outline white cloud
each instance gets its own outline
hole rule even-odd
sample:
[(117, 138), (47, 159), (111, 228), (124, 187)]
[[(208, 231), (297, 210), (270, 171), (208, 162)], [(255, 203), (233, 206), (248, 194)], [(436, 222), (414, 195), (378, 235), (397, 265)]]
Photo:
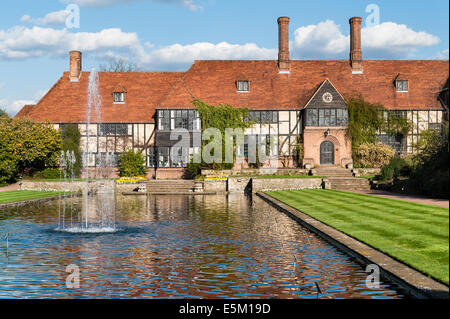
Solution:
[(76, 4), (80, 6), (91, 7), (106, 7), (123, 4), (142, 1), (148, 1), (164, 3), (169, 4), (175, 4), (180, 5), (192, 11), (198, 11), (203, 10), (203, 6), (199, 4), (194, 0), (60, 0), (64, 4), (72, 3)]
[[(402, 24), (398, 24), (391, 22), (385, 22), (377, 26), (362, 28), (362, 45), (363, 55), (365, 59), (376, 58), (407, 58), (412, 57), (419, 48), (436, 45), (440, 41), (438, 37), (428, 33), (415, 31)], [(292, 43), (294, 56), (301, 58), (309, 58), (313, 59), (322, 58), (348, 58), (349, 52), (349, 36), (343, 34), (340, 30), (340, 26), (333, 21), (329, 20), (316, 24), (298, 28), (295, 32), (295, 37)]]
[(10, 116), (15, 116), (17, 113), (25, 105), (34, 104), (37, 102), (34, 100), (14, 100), (14, 101), (6, 99), (0, 99), (0, 109), (2, 109), (6, 111)]
[(141, 62), (145, 66), (155, 69), (165, 69), (173, 67), (180, 69), (190, 64), (195, 60), (244, 60), (248, 59), (265, 60), (275, 59), (277, 55), (277, 49), (272, 49), (262, 48), (253, 43), (249, 43), (242, 45), (223, 42), (215, 44), (203, 42), (186, 45), (176, 44), (156, 49), (145, 55)]
[(21, 22), (31, 23), (32, 24), (39, 25), (60, 26), (64, 26), (67, 18), (70, 13), (70, 11), (66, 10), (59, 10), (61, 11), (52, 12), (48, 13), (45, 17), (41, 18), (37, 18), (35, 19), (28, 15), (24, 15), (21, 19)]
[(310, 58), (314, 59), (321, 58), (331, 58), (336, 56), (340, 56), (343, 52), (348, 52), (349, 45), (348, 41), (348, 37), (343, 35), (339, 29), (339, 26), (329, 19), (324, 22), (321, 22), (316, 25), (310, 25), (299, 28), (295, 30), (294, 37), (292, 44), (294, 56), (301, 58)]
[[(207, 59), (221, 59), (225, 60), (240, 59), (277, 59), (277, 49), (261, 47), (253, 43), (242, 44), (200, 42), (186, 45), (176, 44), (160, 47), (148, 42), (141, 42), (137, 34), (132, 32), (123, 32), (120, 28), (105, 29), (98, 32), (71, 32), (66, 29), (57, 30), (53, 28), (35, 26), (31, 27), (18, 26), (5, 30), (0, 30), (0, 59), (15, 60), (46, 56), (66, 56), (70, 50), (79, 50), (92, 57), (100, 58), (111, 57), (120, 57), (135, 63), (143, 70), (185, 70), (194, 60)], [(417, 49), (434, 45), (439, 42), (439, 38), (425, 32), (417, 32), (405, 26), (390, 22), (386, 22), (378, 26), (369, 28), (363, 28), (362, 33), (363, 59), (378, 58), (407, 58), (412, 57)], [(343, 34), (340, 30), (340, 26), (331, 20), (327, 20), (316, 25), (305, 26), (297, 29), (291, 45), (293, 58), (325, 59), (348, 59), (349, 53), (349, 36)]]
[(443, 50), (437, 53), (435, 57), (436, 59), (447, 60), (449, 59), (449, 49), (444, 49), (446, 50)]
[(0, 59), (22, 59), (45, 56), (66, 56), (70, 50), (78, 50), (99, 58), (110, 57), (121, 57), (127, 59), (131, 58), (144, 69), (161, 70), (181, 70), (186, 68), (196, 59), (276, 59), (277, 50), (262, 48), (250, 43), (241, 45), (222, 42), (217, 44), (207, 43), (197, 43), (186, 45), (176, 44), (158, 48), (146, 41), (142, 46), (137, 34), (124, 32), (120, 29), (105, 29), (99, 32), (93, 33), (84, 32), (72, 33), (65, 29), (57, 30), (52, 28), (16, 26), (5, 31), (0, 30)]
[(0, 109), (2, 109), (6, 111), (10, 116), (14, 116), (22, 109), (24, 105), (34, 105), (49, 91), (42, 90), (38, 90), (32, 99), (20, 99), (16, 100), (6, 99), (0, 99)]
[(115, 50), (119, 51), (125, 49), (129, 51), (140, 47), (138, 37), (136, 33), (127, 33), (123, 32), (119, 29), (105, 29), (99, 32), (93, 33), (86, 32), (72, 33), (66, 29), (58, 30), (51, 28), (34, 27), (30, 28), (21, 26), (17, 26), (5, 31), (0, 30), (0, 58), (9, 59), (22, 59), (34, 57), (66, 55), (69, 50), (80, 50), (84, 52), (93, 52), (98, 54), (105, 53), (111, 50)]

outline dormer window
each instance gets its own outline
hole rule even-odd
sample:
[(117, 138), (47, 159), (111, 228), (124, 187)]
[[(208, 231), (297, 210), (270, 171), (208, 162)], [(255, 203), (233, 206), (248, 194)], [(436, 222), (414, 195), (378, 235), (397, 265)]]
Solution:
[(243, 81), (241, 80), (236, 82), (237, 86), (238, 93), (239, 92), (249, 92), (249, 81)]
[(124, 104), (125, 102), (125, 92), (114, 92), (113, 95), (114, 103), (117, 104)]
[(397, 92), (408, 92), (408, 80), (397, 80), (396, 82)]

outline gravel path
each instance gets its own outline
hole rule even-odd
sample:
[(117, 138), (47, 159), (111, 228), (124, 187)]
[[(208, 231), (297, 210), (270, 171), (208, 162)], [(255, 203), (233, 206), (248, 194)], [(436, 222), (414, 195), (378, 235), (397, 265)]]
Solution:
[(413, 202), (421, 204), (426, 204), (435, 205), (446, 208), (449, 208), (449, 200), (445, 199), (435, 199), (422, 196), (394, 193), (385, 191), (373, 190), (367, 191), (353, 191), (355, 192), (365, 194), (378, 196), (390, 198), (407, 201)]
[(14, 183), (16, 184), (12, 184), (4, 187), (0, 187), (0, 192), (9, 191), (19, 190), (19, 183)]

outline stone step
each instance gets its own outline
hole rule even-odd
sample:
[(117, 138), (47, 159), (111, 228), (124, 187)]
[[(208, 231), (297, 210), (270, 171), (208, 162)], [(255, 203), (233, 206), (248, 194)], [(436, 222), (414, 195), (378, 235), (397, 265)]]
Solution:
[(347, 178), (353, 177), (353, 175), (351, 171), (347, 169), (338, 167), (319, 167), (315, 169), (314, 168), (315, 174), (315, 175), (320, 176), (329, 177), (327, 178), (336, 177), (349, 177)]
[(330, 183), (330, 187), (333, 189), (342, 190), (370, 190), (370, 183), (367, 179), (357, 178), (331, 178), (329, 179)]
[(161, 193), (189, 193), (194, 192), (195, 181), (191, 180), (150, 180), (146, 182), (147, 192), (152, 193), (156, 192)]

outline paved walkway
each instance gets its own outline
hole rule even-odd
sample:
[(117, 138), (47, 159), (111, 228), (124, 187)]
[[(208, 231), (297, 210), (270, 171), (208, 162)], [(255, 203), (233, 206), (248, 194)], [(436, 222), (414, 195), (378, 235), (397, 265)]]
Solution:
[(16, 184), (12, 184), (4, 187), (0, 187), (0, 192), (9, 191), (19, 190), (19, 183), (14, 183)]
[(435, 199), (417, 195), (402, 194), (389, 192), (385, 191), (376, 190), (362, 191), (355, 190), (354, 192), (359, 193), (378, 196), (390, 198), (407, 201), (413, 202), (421, 204), (425, 204), (434, 205), (446, 208), (449, 208), (449, 200), (443, 199)]

